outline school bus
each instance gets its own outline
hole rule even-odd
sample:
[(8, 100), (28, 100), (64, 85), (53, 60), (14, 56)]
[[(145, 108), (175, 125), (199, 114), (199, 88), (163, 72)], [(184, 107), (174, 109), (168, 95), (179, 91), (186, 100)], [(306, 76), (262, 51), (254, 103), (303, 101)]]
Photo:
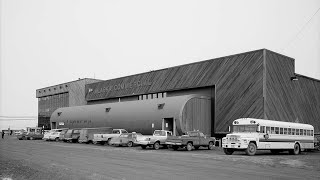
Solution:
[(298, 155), (301, 151), (314, 149), (314, 128), (312, 125), (299, 123), (277, 121), (273, 120), (269, 120), (249, 118), (241, 118), (233, 121), (233, 126), (232, 132), (222, 139), (222, 146), (225, 154), (230, 155), (235, 151), (245, 151), (247, 155), (255, 155), (257, 150), (270, 150), (274, 154), (284, 151), (289, 151), (290, 154)]

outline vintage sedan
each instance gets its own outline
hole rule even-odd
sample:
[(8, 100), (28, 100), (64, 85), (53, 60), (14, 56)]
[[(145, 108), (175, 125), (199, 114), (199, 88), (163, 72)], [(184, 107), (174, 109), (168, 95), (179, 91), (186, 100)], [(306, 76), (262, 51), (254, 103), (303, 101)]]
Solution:
[(137, 141), (137, 137), (139, 137), (143, 136), (142, 134), (138, 133), (123, 133), (125, 134), (121, 134), (119, 137), (115, 137), (110, 140), (109, 145), (126, 146), (131, 147), (135, 145)]

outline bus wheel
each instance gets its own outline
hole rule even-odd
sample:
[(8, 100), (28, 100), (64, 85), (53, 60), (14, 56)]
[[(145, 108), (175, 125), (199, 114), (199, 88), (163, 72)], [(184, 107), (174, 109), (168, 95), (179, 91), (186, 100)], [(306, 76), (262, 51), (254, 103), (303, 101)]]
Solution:
[(246, 150), (245, 151), (247, 155), (251, 156), (255, 155), (257, 148), (255, 144), (251, 142), (250, 142)]
[(291, 153), (289, 154), (298, 155), (300, 152), (300, 147), (298, 143), (297, 142), (294, 146), (294, 149), (289, 151)]
[(225, 154), (228, 155), (232, 155), (234, 151), (234, 150), (229, 148), (225, 148), (223, 149)]

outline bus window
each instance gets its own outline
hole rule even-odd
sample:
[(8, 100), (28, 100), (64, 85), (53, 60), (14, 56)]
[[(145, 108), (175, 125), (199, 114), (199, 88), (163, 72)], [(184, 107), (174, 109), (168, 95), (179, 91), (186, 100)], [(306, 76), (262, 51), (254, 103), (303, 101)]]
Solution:
[(300, 135), (299, 130), (300, 129), (296, 129), (296, 135)]
[(296, 133), (295, 129), (292, 129), (292, 133), (290, 134), (295, 135), (295, 131)]
[(303, 133), (303, 129), (300, 129), (300, 134), (302, 137)]
[(288, 135), (291, 135), (291, 128), (288, 128)]
[(306, 132), (308, 137), (309, 135), (310, 137), (310, 130), (308, 130)]
[(271, 134), (275, 134), (275, 128), (273, 127), (271, 127)]
[(311, 130), (311, 136), (314, 136), (313, 130)]
[(306, 130), (303, 130), (303, 135), (306, 136), (307, 134), (306, 135)]
[(279, 134), (279, 127), (275, 127), (275, 134)]
[(261, 126), (260, 129), (260, 133), (265, 133), (265, 126)]
[(283, 128), (280, 128), (280, 134), (283, 134)]
[(266, 128), (266, 133), (270, 133), (270, 127), (268, 125)]
[(287, 132), (287, 128), (284, 128), (283, 130), (283, 134), (285, 134), (286, 136)]

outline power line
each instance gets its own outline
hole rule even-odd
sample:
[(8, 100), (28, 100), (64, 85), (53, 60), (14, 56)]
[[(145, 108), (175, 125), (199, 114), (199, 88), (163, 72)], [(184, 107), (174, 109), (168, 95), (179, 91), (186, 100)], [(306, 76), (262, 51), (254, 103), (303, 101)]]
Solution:
[(295, 41), (295, 40), (301, 33), (305, 28), (311, 21), (319, 11), (320, 10), (320, 6), (317, 10), (311, 17), (303, 26), (297, 34), (293, 37), (291, 41), (289, 41), (286, 46), (279, 51), (283, 52), (289, 45), (293, 44), (291, 43)]

